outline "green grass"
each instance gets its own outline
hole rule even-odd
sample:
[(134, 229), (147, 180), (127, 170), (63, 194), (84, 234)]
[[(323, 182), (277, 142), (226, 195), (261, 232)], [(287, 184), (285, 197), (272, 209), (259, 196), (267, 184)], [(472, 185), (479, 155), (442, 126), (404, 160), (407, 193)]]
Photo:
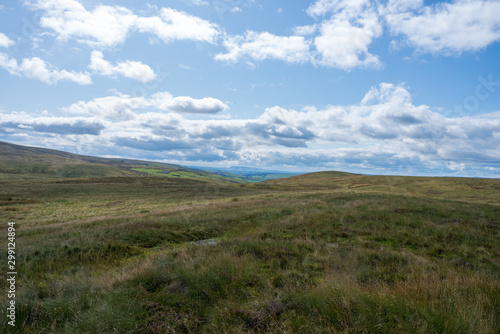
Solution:
[(230, 174), (223, 176), (216, 174), (199, 171), (180, 169), (151, 168), (132, 168), (131, 170), (143, 173), (150, 175), (160, 176), (170, 178), (188, 178), (201, 180), (212, 181), (226, 182), (245, 183), (246, 181), (239, 177)]
[(415, 196), (420, 196), (459, 201), (496, 204), (500, 204), (500, 179), (485, 179), (430, 177), (386, 176), (370, 176), (353, 174), (341, 172), (320, 172), (301, 175), (295, 177), (265, 181), (252, 186), (261, 189), (280, 190), (329, 191), (334, 190), (348, 192), (371, 192), (388, 193)]
[(40, 148), (23, 146), (0, 142), (0, 180), (11, 180), (15, 178), (19, 180), (74, 178), (95, 178), (118, 177), (157, 176), (162, 176), (176, 178), (191, 178), (208, 181), (233, 182), (241, 183), (246, 181), (236, 175), (228, 174), (223, 176), (205, 172), (191, 170), (178, 165), (155, 162), (126, 159), (110, 159), (79, 155), (65, 152)]
[[(1, 332), (34, 333), (460, 333), (500, 333), (500, 214), (498, 180), (365, 176), (333, 172), (312, 174), (254, 184), (240, 184), (189, 177), (131, 176), (80, 178), (5, 178), (0, 180), (0, 220), (2, 224), (2, 248), (6, 250), (7, 221), (16, 221), (17, 294), (16, 329), (2, 326)], [(157, 172), (163, 166), (143, 167)], [(0, 289), (6, 291), (6, 280), (1, 280)], [(2, 256), (0, 264), (5, 269), (6, 256)], [(4, 306), (7, 300), (5, 293), (0, 297)]]

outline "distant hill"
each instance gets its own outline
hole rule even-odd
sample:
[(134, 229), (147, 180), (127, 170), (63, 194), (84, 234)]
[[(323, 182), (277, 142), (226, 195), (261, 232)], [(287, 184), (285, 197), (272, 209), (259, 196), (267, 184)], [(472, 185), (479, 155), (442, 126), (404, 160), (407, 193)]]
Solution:
[(25, 179), (36, 178), (84, 178), (138, 176), (143, 175), (177, 178), (187, 178), (227, 182), (245, 182), (239, 176), (235, 175), (222, 176), (202, 171), (198, 171), (172, 164), (129, 159), (103, 158), (81, 155), (50, 149), (17, 145), (0, 141), (0, 179), (17, 177)]
[(234, 175), (237, 175), (244, 180), (250, 182), (258, 182), (275, 179), (286, 178), (298, 175), (305, 174), (303, 173), (298, 173), (286, 172), (275, 170), (269, 170), (258, 168), (247, 167), (237, 166), (233, 166), (228, 168), (208, 167), (189, 167), (193, 169), (205, 171), (215, 174), (225, 176), (234, 177)]
[(344, 192), (371, 192), (400, 194), (406, 196), (422, 196), (479, 203), (500, 204), (500, 179), (392, 176), (363, 175), (337, 171), (319, 172), (296, 175), (273, 171), (267, 171), (250, 168), (235, 168), (221, 171), (215, 169), (199, 170), (178, 165), (147, 161), (129, 159), (103, 158), (81, 155), (55, 150), (17, 145), (0, 141), (0, 180), (12, 179), (75, 178), (132, 177), (151, 176), (181, 179), (186, 178), (204, 181), (228, 183), (252, 183), (246, 187), (262, 189), (300, 191), (336, 190)]
[(444, 199), (500, 205), (500, 179), (445, 177), (434, 177), (367, 175), (354, 174), (343, 172), (330, 171), (305, 174), (281, 179), (271, 180), (252, 185), (254, 187), (263, 189), (290, 190), (336, 190), (340, 191), (390, 193), (411, 196), (424, 196)]

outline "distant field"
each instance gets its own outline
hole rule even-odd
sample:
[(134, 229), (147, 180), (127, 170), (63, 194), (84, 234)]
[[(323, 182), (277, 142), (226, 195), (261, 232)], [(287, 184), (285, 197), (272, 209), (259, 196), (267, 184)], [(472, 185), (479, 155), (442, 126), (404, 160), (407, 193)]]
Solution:
[[(18, 333), (407, 333), (500, 333), (500, 180), (364, 176), (328, 171), (253, 184), (239, 184), (225, 180), (164, 177), (160, 175), (76, 178), (36, 178), (13, 174), (0, 178), (0, 216), (4, 233), (10, 220), (16, 222), (18, 279), (16, 319)], [(156, 174), (157, 168), (144, 167), (143, 175)], [(0, 282), (2, 292), (7, 290), (6, 280)], [(5, 255), (0, 266), (7, 267)], [(1, 245), (6, 249), (5, 237)]]

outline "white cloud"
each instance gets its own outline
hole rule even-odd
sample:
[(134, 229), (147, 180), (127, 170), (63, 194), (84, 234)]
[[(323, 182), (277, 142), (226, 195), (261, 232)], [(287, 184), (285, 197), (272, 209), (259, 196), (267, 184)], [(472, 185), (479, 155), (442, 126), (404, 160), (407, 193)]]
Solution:
[(362, 54), (366, 55), (369, 62), (375, 59), (366, 51), (371, 42), (382, 35), (382, 26), (380, 22), (384, 20), (392, 34), (404, 37), (406, 43), (417, 48), (419, 51), (447, 55), (459, 53), (465, 51), (477, 51), (495, 42), (500, 41), (500, 2), (489, 0), (458, 0), (451, 2), (443, 2), (425, 6), (423, 0), (390, 0), (384, 3), (368, 0), (319, 0), (308, 7), (307, 13), (313, 17), (320, 18), (331, 15), (330, 19), (322, 22), (322, 36), (318, 37), (321, 42), (332, 41), (325, 44), (331, 47), (338, 41), (342, 41), (343, 50), (323, 52), (320, 45), (319, 51), (333, 60), (332, 65), (338, 65), (356, 63), (355, 54)]
[[(425, 52), (447, 54), (454, 54), (466, 51), (476, 51), (484, 48), (492, 43), (500, 41), (500, 1), (459, 0), (454, 2), (437, 4), (432, 6), (418, 7), (422, 1), (410, 1), (406, 6), (396, 5), (391, 0), (386, 9), (385, 17), (392, 33), (403, 35), (409, 44), (416, 47), (420, 51)], [(415, 12), (411, 9), (420, 9)]]
[(316, 65), (338, 68), (348, 70), (359, 67), (380, 68), (381, 64), (377, 56), (369, 53), (369, 47), (373, 41), (382, 35), (383, 29), (375, 8), (368, 0), (346, 1), (320, 0), (308, 8), (307, 13), (314, 17), (320, 17), (331, 13), (330, 18), (323, 19), (321, 22), (311, 25), (293, 27), (294, 35), (290, 36), (277, 36), (267, 32), (258, 33), (248, 30), (244, 36), (226, 36), (223, 43), (228, 51), (226, 54), (217, 54), (214, 59), (223, 61), (234, 62), (244, 58), (260, 61), (268, 59), (276, 59), (291, 63), (297, 63), (311, 62)]
[(0, 32), (0, 47), (7, 48), (13, 45), (15, 43), (10, 38), (3, 33)]
[(185, 96), (173, 97), (169, 92), (158, 92), (149, 97), (132, 97), (128, 95), (117, 93), (116, 95), (99, 98), (96, 98), (90, 101), (80, 101), (62, 109), (65, 111), (65, 112), (98, 116), (110, 120), (127, 120), (136, 118), (136, 112), (141, 111), (154, 109), (162, 111), (181, 113), (202, 114), (212, 114), (227, 110), (229, 106), (217, 99), (208, 97), (200, 99)]
[(5, 53), (0, 53), (0, 66), (12, 74), (21, 76), (33, 79), (37, 79), (50, 85), (55, 84), (60, 81), (71, 81), (81, 85), (87, 85), (92, 83), (90, 74), (86, 72), (79, 72), (63, 70), (60, 70), (56, 67), (37, 57), (28, 58), (24, 58), (19, 65), (15, 59), (9, 58)]
[(66, 112), (77, 114), (92, 115), (101, 117), (105, 119), (116, 120), (125, 120), (137, 117), (133, 110), (136, 110), (147, 106), (149, 102), (142, 98), (133, 98), (127, 95), (118, 94), (114, 96), (109, 96), (101, 98), (96, 98), (88, 102), (80, 101), (62, 109)]
[(169, 8), (162, 8), (156, 16), (138, 16), (128, 9), (120, 6), (114, 6), (98, 5), (91, 11), (75, 0), (35, 0), (29, 3), (30, 7), (43, 13), (40, 19), (41, 27), (52, 29), (60, 40), (74, 39), (94, 47), (101, 47), (112, 46), (123, 43), (130, 33), (134, 31), (153, 34), (166, 42), (179, 39), (184, 39), (214, 43), (219, 33), (216, 25), (197, 17)]
[(137, 17), (129, 10), (123, 7), (98, 5), (93, 11), (86, 10), (84, 6), (78, 2), (73, 0), (40, 0), (30, 3), (31, 8), (44, 12), (39, 20), (42, 27), (49, 28), (55, 31), (59, 40), (66, 40), (72, 38), (85, 43), (95, 46), (112, 46), (123, 42), (126, 38), (130, 30), (135, 24)]
[(368, 0), (320, 0), (310, 5), (306, 12), (311, 16), (316, 17), (323, 17), (330, 13), (330, 18), (324, 19), (319, 25), (319, 34), (314, 40), (314, 44), (318, 52), (318, 56), (314, 63), (325, 66), (340, 68), (346, 70), (350, 70), (357, 67), (371, 67), (376, 68), (382, 66), (377, 56), (369, 53), (369, 47), (372, 42), (383, 34), (383, 28), (380, 22), (375, 6)]
[(361, 12), (364, 7), (370, 4), (370, 0), (319, 0), (314, 3), (310, 5), (306, 11), (310, 16), (317, 17), (324, 16), (329, 13), (337, 13), (341, 11), (345, 11), (357, 13)]
[(242, 12), (242, 9), (238, 7), (234, 7), (231, 9), (231, 13), (235, 13)]
[(161, 93), (153, 95), (154, 104), (157, 108), (161, 110), (172, 111), (182, 113), (212, 114), (220, 112), (228, 109), (227, 105), (221, 101), (215, 98), (207, 97), (200, 99), (195, 99), (191, 97), (187, 96), (181, 96), (173, 98), (169, 96), (165, 99)]
[(315, 24), (292, 27), (293, 36), (279, 36), (266, 32), (247, 31), (244, 35), (234, 36), (224, 36), (223, 44), (228, 53), (220, 53), (215, 56), (216, 60), (231, 62), (244, 61), (262, 61), (268, 59), (276, 59), (291, 63), (311, 62), (315, 65), (350, 70), (357, 68), (381, 68), (383, 64), (377, 55), (370, 52), (370, 46), (388, 30), (394, 35), (403, 37), (402, 41), (392, 41), (389, 47), (393, 50), (405, 45), (415, 46), (419, 51), (445, 55), (455, 54), (464, 51), (476, 51), (500, 40), (500, 2), (489, 0), (458, 0), (451, 3), (442, 3), (424, 7), (424, 0), (391, 0), (384, 2), (369, 0), (317, 0), (306, 9), (307, 14), (317, 20)]
[(160, 11), (159, 16), (149, 17), (137, 17), (135, 26), (138, 31), (153, 33), (167, 43), (173, 40), (188, 40), (201, 41), (210, 43), (214, 43), (219, 34), (219, 32), (216, 25), (195, 16), (190, 15), (184, 12), (180, 12), (169, 8), (162, 8)]
[(37, 57), (34, 57), (30, 59), (25, 58), (22, 62), (18, 69), (20, 73), (29, 78), (38, 79), (43, 82), (50, 84), (54, 84), (61, 80), (65, 80), (72, 81), (81, 85), (91, 84), (91, 78), (87, 73), (75, 72), (73, 71), (69, 72), (65, 70), (59, 70), (41, 59)]
[(112, 76), (121, 75), (125, 77), (143, 82), (148, 82), (154, 80), (157, 76), (149, 66), (137, 61), (125, 60), (127, 61), (119, 62), (115, 65), (112, 65), (109, 61), (105, 60), (102, 52), (94, 50), (91, 54), (91, 61), (89, 68), (97, 74), (107, 76)]
[(306, 36), (314, 34), (317, 30), (317, 25), (315, 24), (311, 25), (297, 26), (296, 25), (293, 29), (294, 34), (300, 36)]
[(424, 0), (389, 0), (379, 6), (379, 11), (381, 15), (385, 15), (388, 13), (396, 14), (399, 13), (405, 13), (411, 10), (415, 10), (416, 11), (424, 8)]
[(191, 3), (198, 6), (206, 6), (210, 4), (206, 1), (202, 0), (190, 0)]
[(266, 32), (259, 33), (251, 31), (247, 31), (245, 36), (227, 36), (223, 43), (228, 51), (226, 54), (217, 54), (215, 57), (216, 60), (235, 62), (243, 58), (249, 58), (253, 60), (260, 61), (268, 59), (272, 59), (281, 60), (290, 63), (301, 63), (309, 61), (310, 57), (310, 46), (303, 36), (279, 36)]
[(11, 74), (17, 74), (18, 70), (18, 65), (16, 60), (9, 57), (4, 53), (0, 52), (0, 68), (2, 68), (6, 70)]
[[(237, 146), (250, 150), (254, 147), (268, 147), (275, 151), (277, 147), (309, 147), (309, 151), (315, 151), (315, 143), (326, 143), (349, 150), (364, 148), (376, 155), (387, 154), (394, 156), (413, 156), (423, 160), (442, 159), (449, 159), (458, 161), (462, 158), (472, 160), (479, 159), (466, 151), (473, 147), (484, 156), (493, 159), (500, 149), (500, 145), (495, 141), (500, 134), (500, 118), (498, 113), (480, 117), (456, 118), (450, 119), (432, 111), (426, 105), (416, 106), (412, 104), (411, 96), (406, 87), (385, 83), (371, 89), (359, 105), (345, 106), (330, 106), (322, 110), (312, 107), (301, 111), (289, 110), (279, 107), (268, 108), (259, 118), (243, 120), (187, 120), (180, 116), (155, 112), (142, 113), (140, 118), (134, 117), (134, 113), (140, 109), (155, 108), (159, 110), (180, 111), (202, 109), (218, 108), (220, 101), (208, 98), (197, 100), (185, 97), (174, 98), (170, 93), (158, 93), (147, 99), (130, 97), (125, 95), (104, 98), (70, 106), (70, 111), (108, 118), (110, 112), (125, 109), (131, 117), (114, 117), (120, 123), (126, 121), (136, 124), (144, 133), (144, 127), (153, 129), (158, 136), (162, 133), (181, 138), (186, 136), (194, 141), (209, 140), (205, 145), (214, 140), (231, 140), (237, 142)], [(176, 110), (177, 106), (184, 110)]]
[(341, 17), (336, 17), (330, 20), (323, 22), (320, 26), (320, 35), (314, 39), (314, 43), (320, 56), (317, 62), (321, 65), (349, 70), (358, 67), (380, 67), (381, 64), (377, 56), (369, 53), (368, 49), (373, 40), (382, 35), (382, 28), (375, 14), (369, 14), (364, 17), (356, 20), (358, 22), (352, 23), (349, 19)]

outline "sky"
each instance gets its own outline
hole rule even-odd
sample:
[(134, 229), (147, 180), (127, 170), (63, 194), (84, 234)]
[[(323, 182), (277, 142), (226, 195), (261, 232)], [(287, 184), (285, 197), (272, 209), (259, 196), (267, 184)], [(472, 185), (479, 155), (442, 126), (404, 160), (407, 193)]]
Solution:
[(306, 1), (267, 0), (178, 0), (166, 1), (98, 0), (4, 0), (0, 6), (0, 140), (18, 144), (56, 149), (87, 155), (153, 160), (190, 166), (230, 167), (243, 166), (299, 172), (335, 170), (369, 174), (488, 177), (500, 178), (500, 1), (486, 0), (426, 1), (418, 0), (328, 0)]

